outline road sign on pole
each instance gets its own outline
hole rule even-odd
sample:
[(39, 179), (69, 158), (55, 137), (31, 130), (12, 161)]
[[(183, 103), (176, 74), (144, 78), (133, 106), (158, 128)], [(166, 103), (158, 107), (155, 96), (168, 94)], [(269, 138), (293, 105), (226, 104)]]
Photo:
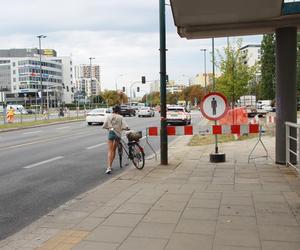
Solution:
[[(215, 121), (215, 125), (217, 125), (217, 120), (218, 120), (225, 116), (228, 110), (227, 100), (225, 96), (223, 94), (215, 92), (211, 92), (204, 97), (200, 105), (200, 108), (203, 116), (209, 120), (211, 120)], [(215, 143), (215, 152), (210, 154), (210, 161), (215, 163), (220, 162), (225, 162), (225, 155), (224, 153), (220, 153), (218, 149), (218, 142), (217, 135), (214, 136), (216, 136)]]
[(201, 113), (202, 111), (203, 116), (209, 120), (213, 120), (215, 121), (220, 119), (225, 116), (228, 110), (227, 100), (226, 98), (223, 94), (215, 92), (211, 92), (204, 97), (200, 105)]

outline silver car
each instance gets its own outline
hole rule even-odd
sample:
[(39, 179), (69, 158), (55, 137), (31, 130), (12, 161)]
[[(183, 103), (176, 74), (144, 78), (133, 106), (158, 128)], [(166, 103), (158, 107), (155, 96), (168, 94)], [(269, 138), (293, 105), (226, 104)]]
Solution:
[(154, 117), (155, 115), (154, 109), (150, 107), (141, 107), (138, 111), (138, 117)]

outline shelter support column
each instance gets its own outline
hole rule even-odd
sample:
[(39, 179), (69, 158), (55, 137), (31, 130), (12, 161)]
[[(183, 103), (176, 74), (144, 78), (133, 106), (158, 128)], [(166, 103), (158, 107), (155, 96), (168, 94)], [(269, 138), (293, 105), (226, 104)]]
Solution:
[[(297, 86), (296, 77), (297, 37), (297, 27), (286, 27), (276, 29), (276, 163), (281, 164), (285, 164), (286, 162), (285, 122), (287, 121), (297, 123)], [(291, 142), (291, 147), (294, 152), (296, 152), (296, 145)], [(297, 131), (291, 131), (291, 136), (295, 136)], [(297, 161), (293, 155), (291, 159), (291, 162)]]

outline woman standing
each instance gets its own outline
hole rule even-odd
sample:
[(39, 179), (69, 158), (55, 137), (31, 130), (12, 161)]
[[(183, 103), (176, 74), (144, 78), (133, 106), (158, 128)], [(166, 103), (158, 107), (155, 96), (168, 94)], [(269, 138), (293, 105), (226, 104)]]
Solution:
[(117, 145), (118, 145), (122, 131), (128, 129), (128, 125), (126, 123), (124, 119), (120, 114), (121, 109), (118, 105), (113, 107), (113, 112), (111, 116), (108, 116), (106, 120), (103, 125), (103, 128), (108, 130), (108, 142), (107, 140), (108, 146), (108, 158), (107, 163), (108, 165), (106, 170), (106, 174), (112, 173), (111, 172), (112, 168), (112, 164), (115, 157)]

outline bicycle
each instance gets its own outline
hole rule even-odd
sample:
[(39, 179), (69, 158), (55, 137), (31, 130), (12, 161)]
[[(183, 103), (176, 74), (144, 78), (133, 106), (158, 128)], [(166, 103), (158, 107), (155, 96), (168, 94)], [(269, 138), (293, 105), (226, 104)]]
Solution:
[(145, 162), (145, 155), (143, 147), (139, 145), (139, 139), (142, 138), (142, 132), (140, 131), (137, 132), (133, 131), (129, 131), (125, 134), (128, 140), (128, 142), (126, 142), (120, 137), (118, 145), (118, 151), (120, 167), (122, 168), (123, 166), (122, 167), (123, 152), (125, 152), (127, 156), (132, 162), (135, 167), (140, 170), (144, 168)]

